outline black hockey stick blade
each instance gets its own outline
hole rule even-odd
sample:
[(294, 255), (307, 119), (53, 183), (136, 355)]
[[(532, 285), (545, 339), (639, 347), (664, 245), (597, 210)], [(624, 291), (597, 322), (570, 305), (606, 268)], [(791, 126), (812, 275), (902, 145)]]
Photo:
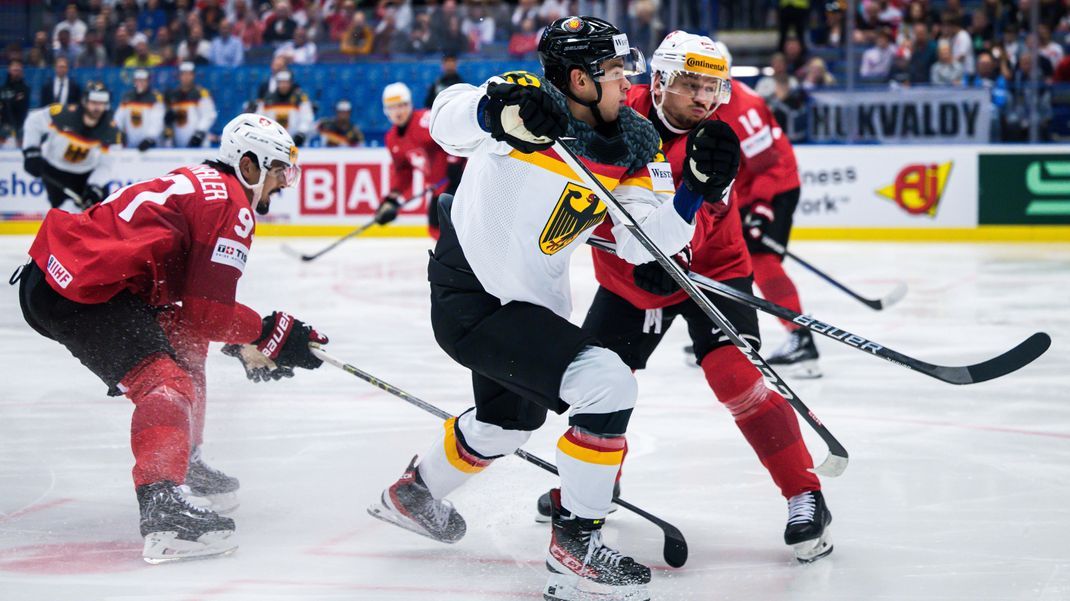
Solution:
[(671, 524), (617, 497), (613, 501), (620, 506), (644, 518), (658, 526), (662, 530), (664, 537), (663, 557), (667, 564), (674, 568), (680, 568), (685, 564), (688, 558), (688, 546), (681, 531)]
[(961, 367), (951, 367), (935, 366), (933, 375), (946, 382), (954, 384), (970, 384), (982, 382), (1001, 377), (1022, 368), (1037, 359), (1048, 350), (1051, 344), (1050, 335), (1038, 331), (1013, 348), (994, 358), (972, 365)]

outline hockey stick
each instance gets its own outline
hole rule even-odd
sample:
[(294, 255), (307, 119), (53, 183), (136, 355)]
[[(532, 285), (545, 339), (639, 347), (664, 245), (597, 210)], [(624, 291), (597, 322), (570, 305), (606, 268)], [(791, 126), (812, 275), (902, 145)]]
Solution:
[[(282, 245), (282, 250), (286, 253), (299, 258), (305, 262), (313, 261), (341, 244), (349, 239), (359, 236), (377, 223), (374, 218), (372, 220), (364, 224), (317, 252), (312, 254), (302, 254), (287, 245)], [(444, 179), (437, 183), (426, 188), (420, 193), (403, 201), (398, 208), (399, 211), (409, 204), (424, 197), (429, 192), (444, 184), (448, 180)]]
[(835, 287), (874, 310), (883, 310), (898, 302), (905, 296), (907, 289), (905, 283), (900, 282), (891, 292), (879, 299), (868, 299), (858, 294), (798, 256), (788, 251), (786, 247), (764, 234), (760, 241), (765, 246), (779, 255), (788, 257), (794, 260)]
[[(310, 343), (310, 347), (314, 355), (325, 362), (361, 379), (386, 392), (391, 394), (443, 420), (447, 420), (455, 416), (400, 389), (356, 367), (330, 355), (317, 343)], [(662, 530), (664, 537), (663, 556), (667, 564), (676, 568), (682, 567), (686, 562), (688, 555), (688, 546), (680, 530), (671, 524), (617, 497), (612, 500), (619, 505), (657, 525)], [(558, 470), (553, 464), (521, 449), (516, 449), (515, 455), (557, 476)]]
[(817, 417), (798, 397), (752, 346), (739, 335), (724, 316), (687, 276), (680, 266), (662, 252), (639, 225), (634, 218), (612, 194), (580, 161), (570, 149), (558, 140), (552, 148), (566, 163), (591, 189), (596, 190), (604, 197), (610, 210), (617, 218), (671, 276), (713, 322), (763, 375), (767, 384), (780, 393), (827, 444), (830, 453), (821, 464), (813, 469), (816, 473), (832, 477), (841, 475), (848, 464), (848, 452)]
[[(1035, 333), (1012, 349), (984, 362), (965, 366), (944, 366), (931, 364), (900, 353), (889, 348), (810, 316), (800, 314), (789, 309), (746, 293), (697, 273), (691, 271), (688, 276), (698, 287), (772, 315), (789, 321), (851, 347), (866, 352), (890, 362), (948, 383), (958, 385), (978, 383), (1004, 376), (1024, 367), (1042, 355), (1050, 346), (1050, 337), (1044, 332)], [(610, 241), (592, 237), (587, 241), (592, 247), (608, 252), (616, 252)]]
[(60, 189), (67, 197), (75, 203), (78, 208), (83, 209), (88, 208), (83, 206), (84, 199), (81, 195), (67, 187), (61, 182), (47, 174), (42, 172), (40, 179), (45, 182)]

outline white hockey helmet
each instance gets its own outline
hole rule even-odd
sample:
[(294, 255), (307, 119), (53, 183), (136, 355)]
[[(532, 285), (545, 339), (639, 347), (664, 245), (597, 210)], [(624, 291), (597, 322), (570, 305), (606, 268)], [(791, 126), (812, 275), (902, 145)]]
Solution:
[(730, 101), (731, 91), (730, 60), (709, 37), (692, 34), (679, 30), (669, 33), (654, 52), (650, 62), (652, 74), (658, 74), (658, 82), (650, 88), (655, 107), (661, 120), (669, 129), (678, 133), (686, 133), (672, 127), (666, 119), (662, 111), (662, 104), (654, 96), (654, 92), (683, 93), (672, 88), (678, 76), (684, 74), (696, 76), (706, 84), (702, 87), (712, 90), (714, 99), (709, 112), (713, 113), (717, 107)]
[(412, 94), (410, 89), (404, 82), (394, 82), (384, 87), (382, 95), (382, 101), (384, 109), (393, 105), (402, 104), (412, 104)]
[[(300, 168), (297, 163), (298, 150), (290, 134), (279, 123), (265, 116), (245, 112), (231, 120), (222, 131), (218, 157), (219, 161), (234, 168), (240, 183), (253, 192), (255, 202), (259, 202), (268, 171), (276, 160), (286, 165), (284, 172), (286, 187), (296, 186), (300, 176)], [(247, 182), (241, 172), (239, 164), (243, 156), (252, 153), (260, 169), (260, 179), (256, 182)]]

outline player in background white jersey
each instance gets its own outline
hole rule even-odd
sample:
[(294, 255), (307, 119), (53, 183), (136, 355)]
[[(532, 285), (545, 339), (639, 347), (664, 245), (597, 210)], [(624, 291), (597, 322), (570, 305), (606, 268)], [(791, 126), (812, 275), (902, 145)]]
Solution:
[(115, 117), (118, 126), (123, 133), (127, 145), (145, 151), (158, 145), (164, 130), (165, 110), (162, 94), (151, 87), (149, 70), (137, 69), (134, 73), (134, 88), (125, 93), (116, 112)]
[[(689, 152), (689, 185), (676, 191), (653, 125), (623, 103), (631, 85), (627, 78), (646, 69), (641, 54), (629, 46), (626, 35), (605, 21), (585, 16), (559, 19), (546, 29), (538, 46), (545, 77), (517, 71), (492, 78), (479, 87), (458, 83), (439, 94), (432, 107), (431, 134), (447, 151), (470, 159), (454, 200), (442, 202), (441, 235), (429, 265), (432, 323), (437, 341), (451, 357), (472, 371), (475, 407), (446, 422), (442, 435), (369, 510), (372, 515), (443, 542), (457, 542), (466, 533), (465, 521), (445, 497), (497, 458), (512, 453), (544, 422), (547, 410), (569, 414), (569, 428), (558, 440), (557, 461), (562, 487), (553, 491), (552, 533), (546, 563), (550, 575), (543, 597), (552, 600), (571, 600), (601, 590), (615, 599), (644, 600), (651, 570), (605, 544), (600, 535), (625, 447), (625, 431), (638, 394), (635, 378), (622, 360), (570, 322), (569, 261), (607, 214), (606, 204), (551, 150), (555, 139), (565, 142), (619, 199), (664, 253), (675, 254), (692, 238), (694, 215), (705, 198), (720, 198), (728, 191), (738, 159), (738, 139), (726, 125), (707, 128), (700, 152)], [(619, 256), (634, 264), (654, 260), (621, 224), (614, 228)]]

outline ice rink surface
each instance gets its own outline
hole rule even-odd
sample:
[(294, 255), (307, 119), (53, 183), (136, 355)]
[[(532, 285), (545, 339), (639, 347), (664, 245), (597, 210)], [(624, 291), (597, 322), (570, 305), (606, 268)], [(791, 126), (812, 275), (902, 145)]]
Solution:
[[(606, 538), (655, 568), (653, 600), (842, 601), (873, 600), (1070, 600), (1070, 286), (1070, 245), (985, 245), (798, 243), (792, 249), (868, 296), (880, 296), (900, 280), (910, 285), (905, 301), (885, 312), (874, 312), (792, 265), (806, 312), (916, 358), (955, 365), (977, 362), (1003, 352), (1035, 331), (1047, 331), (1055, 341), (1049, 353), (1016, 374), (974, 386), (954, 387), (819, 337), (824, 380), (791, 382), (798, 394), (852, 453), (846, 474), (823, 482), (833, 519), (834, 554), (810, 566), (797, 565), (781, 539), (787, 506), (722, 406), (714, 399), (699, 370), (684, 365), (685, 329), (677, 324), (640, 377), (640, 401), (630, 428), (623, 497), (680, 527), (691, 545), (688, 565), (674, 571), (661, 560), (662, 533), (647, 522), (622, 510), (611, 517)], [(364, 509), (438, 433), (437, 419), (330, 366), (279, 383), (250, 384), (235, 360), (210, 352), (206, 456), (211, 464), (242, 480), (241, 506), (234, 514), (242, 547), (232, 557), (160, 566), (141, 561), (136, 502), (130, 479), (129, 400), (105, 397), (105, 388), (60, 346), (35, 334), (22, 320), (14, 288), (0, 295), (0, 560), (0, 599), (64, 601), (151, 599), (155, 601), (310, 600), (479, 600), (540, 599), (549, 527), (533, 522), (536, 496), (555, 482), (548, 474), (515, 458), (502, 458), (452, 498), (469, 523), (467, 538), (453, 546), (442, 545), (370, 518)], [(239, 298), (262, 313), (284, 308), (331, 336), (330, 352), (449, 411), (460, 412), (469, 404), (469, 376), (435, 345), (429, 322), (425, 240), (359, 239), (305, 265), (283, 253), (279, 239), (259, 239), (239, 289)], [(574, 261), (575, 320), (580, 322), (595, 288), (589, 254), (582, 249)], [(554, 416), (525, 448), (549, 460), (566, 422)], [(29, 238), (0, 238), (0, 264), (12, 268), (23, 259)], [(785, 338), (779, 323), (763, 317), (767, 353)], [(303, 253), (320, 249), (329, 239), (290, 240)], [(827, 450), (804, 424), (811, 451), (820, 462)]]

